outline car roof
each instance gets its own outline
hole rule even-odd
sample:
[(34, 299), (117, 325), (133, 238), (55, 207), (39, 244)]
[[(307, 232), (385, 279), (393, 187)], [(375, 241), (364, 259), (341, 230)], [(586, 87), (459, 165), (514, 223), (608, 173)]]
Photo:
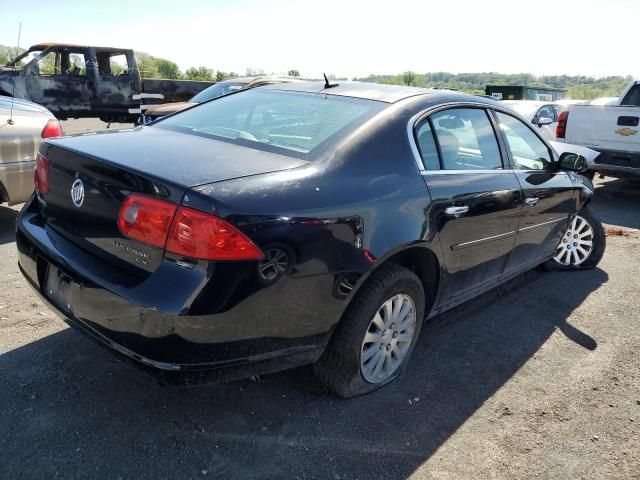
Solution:
[(524, 105), (537, 106), (539, 107), (545, 105), (551, 105), (555, 102), (548, 102), (533, 100), (504, 100), (500, 102), (509, 105), (515, 105), (519, 104)]
[(14, 98), (8, 96), (4, 96), (0, 95), (0, 109), (4, 110), (5, 109), (9, 110), (13, 107), (14, 110), (19, 111), (36, 111), (47, 114), (52, 117), (54, 116), (49, 110), (44, 107), (40, 105), (26, 100)]
[[(325, 89), (325, 82), (305, 82), (285, 83), (263, 86), (260, 90), (272, 90), (291, 91), (313, 93), (322, 93), (327, 95), (344, 96), (384, 102), (389, 103), (394, 103), (407, 98), (422, 95), (436, 95), (443, 92), (424, 88), (363, 82), (337, 81), (334, 86)], [(456, 94), (456, 92), (447, 91), (446, 94)], [(468, 95), (460, 94), (466, 97)]]
[(126, 48), (108, 47), (103, 47), (90, 45), (76, 44), (71, 44), (55, 42), (45, 42), (30, 46), (28, 50), (44, 50), (48, 48), (55, 47), (60, 47), (74, 49), (78, 49), (93, 48), (98, 50), (109, 51), (126, 51), (131, 50)]

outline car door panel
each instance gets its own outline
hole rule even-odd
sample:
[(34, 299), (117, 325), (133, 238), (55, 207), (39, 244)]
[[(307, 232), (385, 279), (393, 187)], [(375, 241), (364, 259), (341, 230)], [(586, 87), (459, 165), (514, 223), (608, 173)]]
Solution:
[[(437, 227), (447, 274), (443, 281), (442, 289), (446, 292), (441, 298), (443, 304), (468, 295), (475, 290), (499, 280), (504, 271), (515, 243), (521, 207), (521, 191), (517, 180), (512, 171), (486, 172), (458, 172), (454, 174), (435, 172), (423, 175), (432, 198), (431, 216), (433, 224)], [(456, 206), (468, 207), (468, 211), (457, 218), (447, 213), (447, 209)]]
[(574, 186), (566, 172), (553, 172), (523, 171), (515, 170), (515, 174), (521, 186), (525, 198), (518, 230), (518, 237), (507, 270), (512, 271), (528, 265), (539, 263), (545, 260), (554, 253), (557, 246), (567, 225), (569, 218), (575, 211)]
[(519, 183), (511, 169), (504, 169), (505, 165), (496, 135), (494, 124), (484, 109), (457, 107), (436, 112), (418, 126), (416, 137), (425, 168), (423, 176), (432, 200), (429, 212), (430, 224), (436, 226), (443, 254), (445, 274), (442, 279), (438, 307), (455, 302), (490, 284), (499, 282), (507, 264), (510, 253), (514, 245), (522, 206), (522, 195)]
[(506, 269), (507, 273), (522, 269), (548, 259), (555, 251), (570, 216), (575, 212), (574, 185), (567, 173), (557, 170), (552, 150), (529, 126), (506, 112), (495, 112), (496, 117), (513, 171), (520, 185), (523, 195), (523, 202), (515, 247)]

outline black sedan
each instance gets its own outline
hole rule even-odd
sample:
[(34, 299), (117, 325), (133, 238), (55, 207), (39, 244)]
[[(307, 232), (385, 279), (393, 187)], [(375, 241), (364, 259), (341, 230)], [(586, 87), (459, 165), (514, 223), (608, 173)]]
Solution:
[(594, 186), (578, 173), (586, 168), (584, 157), (571, 153), (556, 154), (528, 122), (491, 100), (459, 93), (370, 84), (299, 83), (275, 85), (217, 98), (143, 128), (47, 140), (42, 146), (36, 169), (36, 192), (19, 215), (17, 230), (20, 269), (28, 281), (67, 322), (169, 383), (229, 380), (311, 363), (321, 382), (342, 397), (369, 392), (395, 379), (406, 366), (424, 321), (537, 266), (573, 270), (595, 267), (605, 252), (604, 228), (587, 210)]

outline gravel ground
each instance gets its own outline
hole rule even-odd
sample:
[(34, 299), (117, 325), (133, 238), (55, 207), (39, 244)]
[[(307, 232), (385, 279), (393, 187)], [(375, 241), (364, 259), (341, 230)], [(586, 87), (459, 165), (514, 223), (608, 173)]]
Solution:
[[(347, 401), (330, 396), (315, 383), (308, 367), (265, 376), (257, 380), (188, 388), (162, 387), (69, 328), (43, 305), (18, 273), (13, 228), (17, 208), (0, 207), (0, 424), (0, 479), (47, 478), (169, 479), (222, 477), (230, 479), (272, 478), (331, 479), (581, 479), (640, 479), (640, 312), (638, 270), (640, 263), (640, 234), (622, 228), (623, 236), (608, 236), (608, 248), (599, 269), (574, 273), (532, 271), (486, 296), (427, 323), (406, 374), (392, 385), (371, 395)], [(607, 221), (629, 228), (640, 228), (640, 186), (617, 180), (600, 182), (593, 209)]]

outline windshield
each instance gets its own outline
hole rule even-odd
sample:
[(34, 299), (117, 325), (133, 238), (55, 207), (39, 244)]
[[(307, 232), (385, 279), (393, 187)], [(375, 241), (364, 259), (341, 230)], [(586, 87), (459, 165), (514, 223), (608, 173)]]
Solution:
[(150, 128), (164, 128), (208, 137), (259, 149), (296, 156), (307, 160), (309, 154), (316, 154), (335, 142), (337, 136), (343, 136), (383, 109), (387, 105), (382, 102), (321, 94), (250, 89), (240, 94), (226, 96), (197, 106), (161, 120)]
[(24, 52), (13, 60), (6, 64), (6, 66), (10, 67), (15, 65), (16, 68), (22, 68), (36, 58), (39, 57), (43, 50), (31, 50)]
[(241, 90), (247, 85), (243, 83), (225, 83), (219, 83), (205, 89), (191, 98), (190, 102), (197, 103), (201, 103), (205, 101), (214, 99), (219, 97), (236, 91)]

